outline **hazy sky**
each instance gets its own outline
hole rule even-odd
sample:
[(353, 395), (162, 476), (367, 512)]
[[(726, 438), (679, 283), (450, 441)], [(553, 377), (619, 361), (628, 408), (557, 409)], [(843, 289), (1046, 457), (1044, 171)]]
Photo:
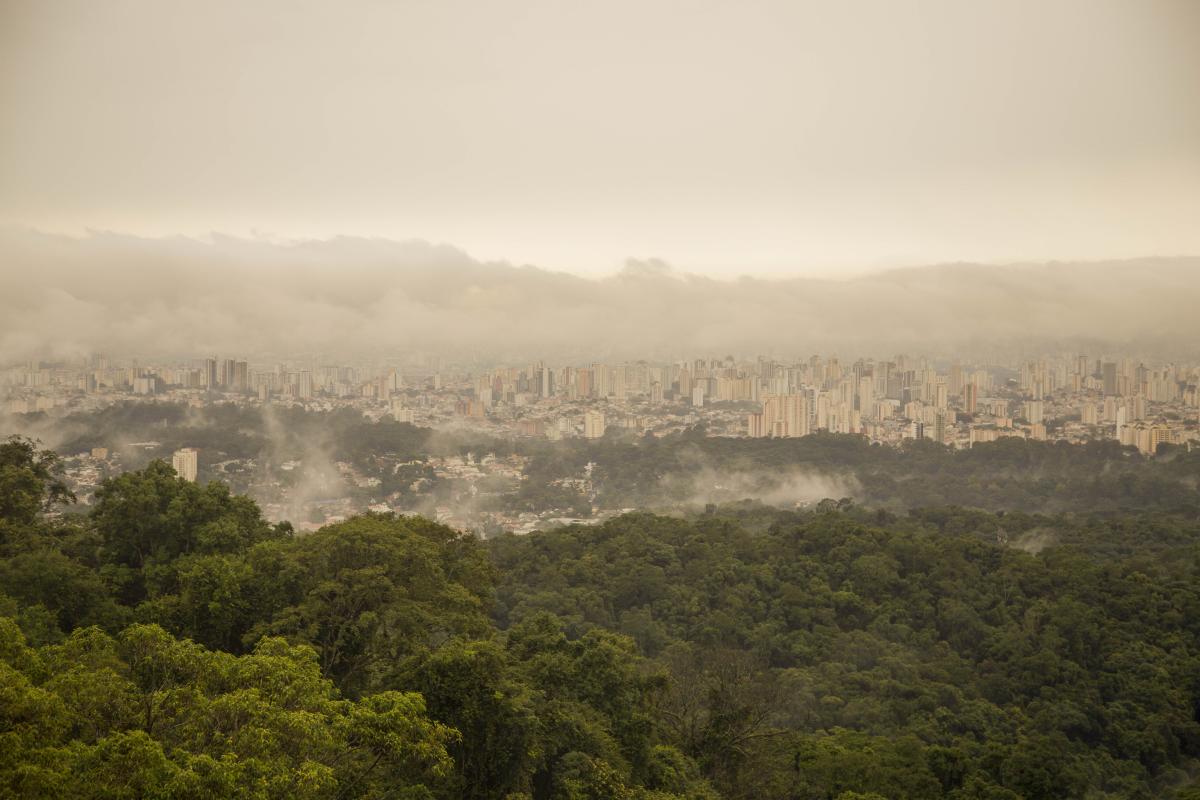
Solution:
[(0, 0), (0, 222), (62, 232), (105, 229), (140, 235), (226, 233), (288, 239), (349, 234), (449, 242), (482, 259), (500, 259), (586, 274), (614, 273), (628, 257), (660, 257), (687, 271), (708, 274), (823, 274), (947, 260), (1034, 260), (1200, 253), (1200, 3), (1195, 0), (826, 0), (822, 2), (506, 1), (172, 2), (168, 0)]

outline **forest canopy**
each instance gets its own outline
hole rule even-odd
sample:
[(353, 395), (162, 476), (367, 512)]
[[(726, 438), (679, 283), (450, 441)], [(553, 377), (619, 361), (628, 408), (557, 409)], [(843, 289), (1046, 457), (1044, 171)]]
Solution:
[[(627, 514), (603, 523), (483, 540), (418, 517), (368, 513), (305, 535), (264, 520), (256, 504), (221, 484), (184, 482), (162, 461), (105, 480), (87, 514), (67, 513), (55, 454), (17, 437), (0, 447), (0, 795), (13, 797), (614, 798), (989, 798), (1194, 798), (1200, 754), (1200, 518), (1186, 493), (1135, 510), (1136, 486), (1099, 510), (987, 510), (951, 505), (829, 501), (791, 512), (747, 501), (682, 515)], [(947, 455), (867, 450), (857, 455), (865, 474), (911, 461), (919, 472)], [(1027, 453), (994, 448), (959, 461), (981, 475), (1018, 468)], [(1194, 461), (1180, 457), (1170, 469), (1178, 486), (1196, 478)], [(1041, 466), (1053, 481), (1050, 453), (1039, 453)], [(1096, 450), (1079, 458), (1126, 458)]]

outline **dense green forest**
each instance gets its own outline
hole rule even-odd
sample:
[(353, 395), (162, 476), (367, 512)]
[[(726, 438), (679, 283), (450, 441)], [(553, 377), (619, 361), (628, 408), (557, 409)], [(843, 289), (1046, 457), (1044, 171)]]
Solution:
[[(71, 501), (54, 454), (21, 437), (0, 443), (0, 797), (323, 798), (771, 798), (804, 800), (1117, 798), (1200, 797), (1200, 529), (1196, 455), (1177, 451), (1151, 462), (1119, 448), (1013, 444), (961, 453), (917, 447), (893, 452), (832, 436), (766, 446), (683, 435), (660, 443), (614, 440), (534, 454), (534, 459), (620, 457), (628, 473), (599, 461), (602, 483), (627, 499), (672, 471), (692, 468), (689, 453), (769, 472), (806, 464), (852, 469), (860, 497), (788, 512), (747, 501), (671, 516), (635, 512), (605, 523), (483, 541), (418, 517), (366, 514), (300, 537), (221, 484), (183, 482), (160, 460), (105, 481), (87, 515), (59, 513)], [(951, 493), (971, 491), (980, 501), (949, 505)]]

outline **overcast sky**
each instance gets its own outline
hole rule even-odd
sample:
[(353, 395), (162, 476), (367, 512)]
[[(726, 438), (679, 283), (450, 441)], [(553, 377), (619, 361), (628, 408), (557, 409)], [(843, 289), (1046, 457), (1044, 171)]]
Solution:
[(1200, 2), (1193, 0), (826, 0), (822, 2), (507, 1), (172, 2), (168, 0), (0, 0), (0, 222), (71, 234), (98, 228), (143, 236), (218, 232), (277, 239), (360, 235), (450, 243), (479, 259), (500, 259), (589, 275), (614, 273), (627, 259), (659, 257), (684, 270), (709, 275), (828, 275), (947, 260), (994, 261), (1109, 258), (1200, 253)]

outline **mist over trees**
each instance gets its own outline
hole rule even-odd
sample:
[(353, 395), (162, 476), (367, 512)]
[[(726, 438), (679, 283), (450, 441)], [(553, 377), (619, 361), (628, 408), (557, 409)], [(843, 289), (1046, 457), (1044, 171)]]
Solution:
[[(1199, 507), (1200, 449), (1165, 444), (1160, 456), (1147, 456), (1113, 441), (1094, 441), (1082, 445), (1008, 438), (959, 450), (915, 439), (898, 448), (875, 445), (860, 436), (826, 433), (794, 438), (758, 439), (705, 436), (698, 427), (658, 438), (613, 430), (602, 439), (550, 441), (493, 438), (478, 433), (437, 431), (384, 418), (373, 421), (348, 408), (328, 412), (215, 405), (197, 409), (170, 403), (129, 403), (53, 419), (39, 414), (10, 416), (8, 425), (69, 455), (101, 446), (121, 455), (121, 464), (138, 469), (183, 447), (199, 447), (201, 476), (220, 479), (243, 493), (254, 491), (246, 473), (222, 471), (213, 466), (229, 459), (254, 459), (259, 470), (297, 458), (306, 463), (288, 476), (345, 462), (376, 483), (372, 488), (344, 484), (337, 490), (353, 496), (362, 509), (385, 500), (409, 511), (429, 512), (436, 504), (452, 508), (468, 490), (434, 474), (429, 461), (441, 457), (519, 454), (527, 458), (521, 481), (489, 487), (489, 496), (474, 502), (533, 512), (561, 511), (577, 516), (590, 516), (591, 509), (698, 510), (709, 504), (752, 499), (785, 508), (830, 497), (902, 513), (914, 508), (952, 505), (1022, 514), (1071, 513), (1088, 515), (1133, 512), (1195, 513)], [(561, 480), (581, 476), (589, 463), (591, 495)], [(302, 475), (287, 487), (294, 496), (303, 495)], [(411, 482), (424, 480), (422, 494), (411, 492)]]

